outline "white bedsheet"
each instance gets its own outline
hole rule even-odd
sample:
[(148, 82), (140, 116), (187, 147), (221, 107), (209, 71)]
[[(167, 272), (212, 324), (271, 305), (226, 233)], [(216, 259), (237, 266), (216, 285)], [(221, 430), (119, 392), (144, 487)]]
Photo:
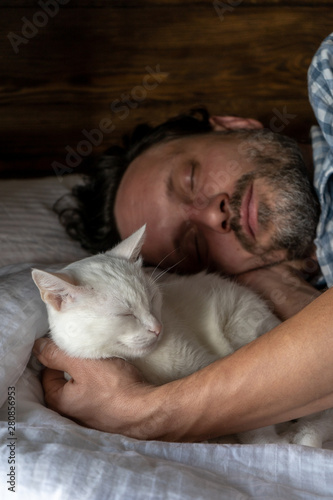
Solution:
[[(224, 499), (302, 499), (333, 498), (333, 451), (329, 449), (315, 449), (291, 445), (238, 445), (188, 444), (139, 441), (84, 428), (46, 408), (43, 404), (43, 396), (40, 383), (33, 368), (25, 368), (35, 338), (45, 333), (47, 326), (45, 309), (39, 298), (37, 289), (30, 279), (30, 265), (20, 265), (0, 269), (0, 282), (1, 298), (0, 311), (1, 323), (0, 350), (1, 368), (0, 372), (2, 405), (0, 412), (1, 457), (0, 464), (0, 499), (79, 499), (100, 500), (107, 499), (182, 500), (203, 499), (207, 500)], [(14, 436), (9, 435), (7, 401), (8, 387), (15, 386), (15, 407), (17, 422)], [(15, 493), (9, 490), (8, 475), (10, 471), (9, 459), (15, 457)]]

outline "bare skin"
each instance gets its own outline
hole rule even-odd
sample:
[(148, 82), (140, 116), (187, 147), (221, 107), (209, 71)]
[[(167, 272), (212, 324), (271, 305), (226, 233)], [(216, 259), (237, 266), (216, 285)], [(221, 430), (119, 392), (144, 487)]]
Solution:
[(272, 310), (281, 320), (285, 320), (291, 317), (300, 311), (307, 305), (311, 303), (315, 298), (320, 296), (320, 292), (312, 286), (305, 279), (303, 273), (310, 275), (316, 272), (318, 266), (315, 260), (307, 259), (303, 261), (284, 262), (278, 265), (262, 268), (255, 271), (246, 272), (241, 274), (236, 277), (238, 282), (251, 288), (267, 300)]
[[(46, 370), (44, 376), (45, 400), (50, 407), (77, 420), (84, 425), (108, 432), (119, 433), (141, 439), (159, 439), (171, 441), (195, 441), (246, 430), (299, 417), (333, 406), (333, 370), (332, 363), (333, 337), (332, 333), (333, 315), (332, 303), (333, 290), (328, 290), (299, 313), (268, 333), (229, 356), (186, 378), (158, 387), (151, 386), (145, 383), (136, 369), (122, 360), (73, 360), (63, 353), (49, 340), (39, 339), (35, 345), (35, 353), (43, 365), (69, 372), (74, 380), (67, 383), (58, 370)], [(43, 351), (39, 353), (41, 346), (45, 341)]]

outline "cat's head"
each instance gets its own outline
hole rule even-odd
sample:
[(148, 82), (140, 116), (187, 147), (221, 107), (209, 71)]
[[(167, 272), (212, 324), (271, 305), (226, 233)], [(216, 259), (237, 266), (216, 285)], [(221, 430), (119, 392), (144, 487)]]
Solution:
[(142, 260), (139, 255), (144, 240), (145, 226), (111, 250), (73, 263), (56, 273), (33, 269), (32, 277), (40, 292), (42, 300), (46, 303), (52, 337), (59, 347), (72, 356), (94, 358), (117, 356), (131, 359), (145, 356), (155, 347), (161, 335), (162, 327), (160, 320), (161, 304), (162, 300), (160, 291), (155, 281), (142, 267)]

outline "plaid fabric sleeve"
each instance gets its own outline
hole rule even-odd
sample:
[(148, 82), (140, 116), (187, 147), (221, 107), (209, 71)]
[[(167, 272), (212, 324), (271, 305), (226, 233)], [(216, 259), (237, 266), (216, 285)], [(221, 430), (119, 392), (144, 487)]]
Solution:
[(328, 287), (333, 286), (333, 166), (333, 33), (324, 40), (313, 59), (308, 72), (308, 79), (309, 99), (317, 119), (319, 126), (311, 129), (314, 165), (314, 184), (321, 206), (321, 214), (315, 241), (318, 261), (324, 278)]

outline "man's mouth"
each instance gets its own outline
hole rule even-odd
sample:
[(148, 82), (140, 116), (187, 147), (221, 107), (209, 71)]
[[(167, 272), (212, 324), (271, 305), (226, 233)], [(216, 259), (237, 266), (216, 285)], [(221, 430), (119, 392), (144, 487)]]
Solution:
[(257, 207), (254, 196), (253, 187), (253, 182), (246, 191), (241, 204), (240, 213), (240, 220), (241, 226), (244, 232), (252, 241), (256, 239), (256, 234), (258, 230), (258, 212)]

